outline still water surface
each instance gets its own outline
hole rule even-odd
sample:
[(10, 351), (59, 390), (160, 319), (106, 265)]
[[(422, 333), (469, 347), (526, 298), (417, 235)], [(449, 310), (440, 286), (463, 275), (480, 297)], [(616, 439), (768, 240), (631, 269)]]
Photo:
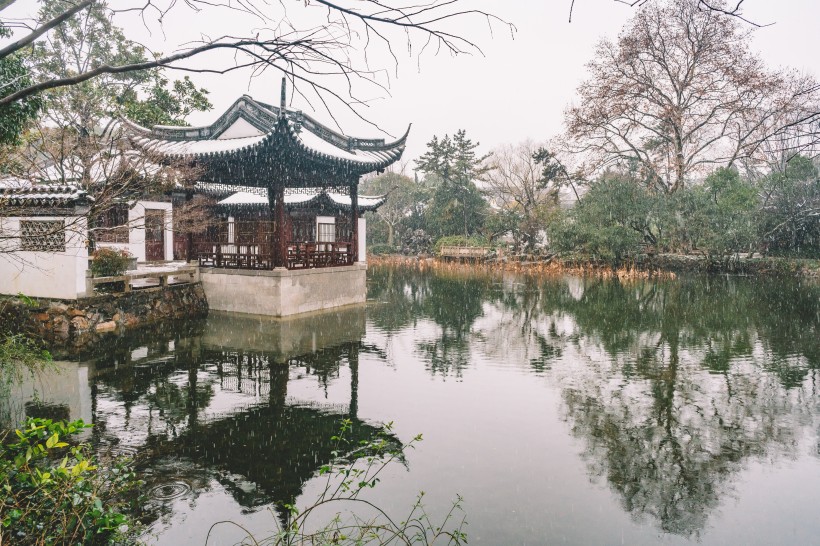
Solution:
[[(77, 380), (71, 413), (86, 414), (95, 424), (91, 438), (99, 450), (137, 455), (152, 499), (148, 542), (161, 545), (202, 544), (215, 520), (236, 520), (262, 538), (273, 530), (286, 502), (308, 503), (318, 492), (317, 470), (331, 459), (331, 438), (343, 417), (353, 419), (356, 439), (373, 437), (381, 423), (394, 421), (394, 438), (404, 443), (420, 432), (425, 440), (400, 464), (390, 467), (369, 498), (396, 515), (405, 513), (422, 489), (429, 512), (443, 515), (457, 494), (463, 495), (470, 544), (820, 544), (820, 385), (820, 285), (793, 281), (732, 278), (701, 278), (623, 283), (571, 277), (547, 279), (468, 273), (423, 273), (404, 269), (370, 268), (367, 307), (285, 321), (212, 313), (208, 319), (121, 341), (102, 357), (75, 366), (67, 375)], [(222, 544), (242, 539), (235, 528), (217, 527), (209, 543)]]

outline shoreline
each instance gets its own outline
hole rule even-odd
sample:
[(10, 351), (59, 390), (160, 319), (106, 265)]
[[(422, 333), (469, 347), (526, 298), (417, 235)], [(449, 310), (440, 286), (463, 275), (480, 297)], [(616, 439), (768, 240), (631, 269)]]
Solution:
[(660, 254), (651, 256), (645, 255), (615, 268), (609, 264), (578, 256), (546, 259), (539, 261), (491, 261), (451, 260), (428, 256), (383, 255), (377, 256), (368, 256), (368, 265), (410, 267), (426, 270), (458, 270), (462, 269), (552, 275), (570, 274), (574, 275), (624, 279), (655, 278), (673, 279), (682, 274), (731, 275), (757, 277), (783, 277), (820, 279), (820, 259), (765, 257), (731, 259), (723, 262), (710, 261), (704, 256), (676, 254)]

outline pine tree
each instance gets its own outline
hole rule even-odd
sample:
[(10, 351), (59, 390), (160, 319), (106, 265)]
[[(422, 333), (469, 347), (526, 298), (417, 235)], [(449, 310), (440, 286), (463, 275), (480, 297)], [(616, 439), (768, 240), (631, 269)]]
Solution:
[(489, 155), (477, 156), (475, 149), (480, 145), (467, 138), (465, 130), (458, 130), (451, 139), (447, 134), (440, 140), (435, 135), (427, 145), (428, 149), (417, 161), (418, 169), (425, 173), (425, 181), (433, 187), (432, 199), (427, 211), (427, 221), (430, 232), (438, 236), (461, 234), (468, 237), (477, 233), (483, 228), (488, 206), (475, 182), (481, 180), (487, 171), (486, 161)]

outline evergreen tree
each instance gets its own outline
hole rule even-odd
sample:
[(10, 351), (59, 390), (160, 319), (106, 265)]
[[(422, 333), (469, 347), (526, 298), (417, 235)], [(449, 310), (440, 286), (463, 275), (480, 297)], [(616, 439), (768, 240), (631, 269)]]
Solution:
[[(21, 134), (29, 121), (36, 117), (41, 105), (40, 99), (36, 95), (8, 105), (0, 106), (0, 146), (19, 144)], [(0, 59), (0, 82), (2, 82), (3, 93), (11, 93), (32, 83), (32, 79), (29, 72), (22, 59), (19, 55), (10, 55)], [(12, 34), (0, 21), (0, 38), (7, 38)]]
[(459, 130), (451, 139), (447, 134), (440, 140), (435, 135), (427, 145), (428, 149), (417, 161), (418, 169), (425, 173), (425, 182), (429, 182), (432, 187), (432, 199), (426, 211), (428, 229), (432, 234), (439, 236), (460, 234), (468, 236), (478, 233), (483, 228), (488, 210), (488, 205), (475, 183), (483, 178), (488, 169), (484, 162), (490, 155), (477, 156), (475, 149), (480, 145), (471, 141), (464, 130)]

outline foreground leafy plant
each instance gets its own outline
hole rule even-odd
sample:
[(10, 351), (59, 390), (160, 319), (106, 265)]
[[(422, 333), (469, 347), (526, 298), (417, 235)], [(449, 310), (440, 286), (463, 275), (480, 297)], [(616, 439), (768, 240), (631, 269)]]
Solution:
[[(379, 482), (382, 471), (394, 462), (404, 462), (406, 452), (423, 439), (420, 434), (402, 446), (391, 437), (392, 423), (386, 424), (374, 440), (363, 440), (356, 445), (348, 439), (354, 423), (346, 418), (341, 424), (339, 433), (330, 439), (336, 444), (333, 453), (334, 461), (320, 468), (317, 475), (325, 477), (324, 487), (314, 502), (302, 510), (293, 504), (285, 505), (289, 512), (287, 523), (273, 536), (258, 540), (237, 523), (230, 521), (219, 521), (210, 528), (209, 535), (219, 525), (232, 525), (243, 529), (247, 534), (246, 544), (281, 546), (305, 545), (420, 544), (426, 545), (435, 544), (459, 545), (468, 542), (464, 530), (466, 523), (461, 504), (463, 499), (459, 495), (448, 512), (438, 524), (433, 523), (423, 504), (424, 492), (419, 493), (409, 511), (402, 519), (393, 518), (384, 510), (363, 496), (366, 490), (374, 488)], [(314, 513), (327, 506), (337, 507), (335, 515), (329, 522), (318, 526), (308, 525), (308, 520)]]
[(15, 431), (16, 440), (0, 446), (0, 527), (3, 541), (9, 544), (25, 545), (74, 544), (105, 544), (112, 541), (131, 542), (135, 532), (134, 522), (123, 511), (126, 506), (135, 500), (131, 494), (141, 483), (124, 458), (108, 466), (99, 466), (86, 444), (71, 445), (64, 440), (91, 426), (84, 424), (82, 420), (67, 423), (41, 419), (28, 419), (24, 428)]
[[(0, 336), (0, 381), (7, 387), (12, 384), (19, 383), (27, 373), (34, 374), (44, 370), (51, 362), (51, 356), (49, 352), (39, 347), (37, 343), (21, 334), (6, 334)], [(5, 392), (0, 388), (0, 393)]]
[(15, 309), (15, 304), (19, 302), (26, 307), (32, 308), (38, 305), (38, 301), (22, 294), (18, 294), (16, 300), (12, 298), (4, 298), (0, 304), (0, 423), (6, 423), (10, 421), (10, 409), (9, 405), (10, 391), (13, 386), (19, 384), (28, 376), (33, 377), (49, 368), (53, 368), (52, 355), (42, 347), (40, 343), (20, 333), (9, 333), (9, 323), (14, 324), (22, 320), (21, 315), (13, 313), (5, 314), (10, 309)]

